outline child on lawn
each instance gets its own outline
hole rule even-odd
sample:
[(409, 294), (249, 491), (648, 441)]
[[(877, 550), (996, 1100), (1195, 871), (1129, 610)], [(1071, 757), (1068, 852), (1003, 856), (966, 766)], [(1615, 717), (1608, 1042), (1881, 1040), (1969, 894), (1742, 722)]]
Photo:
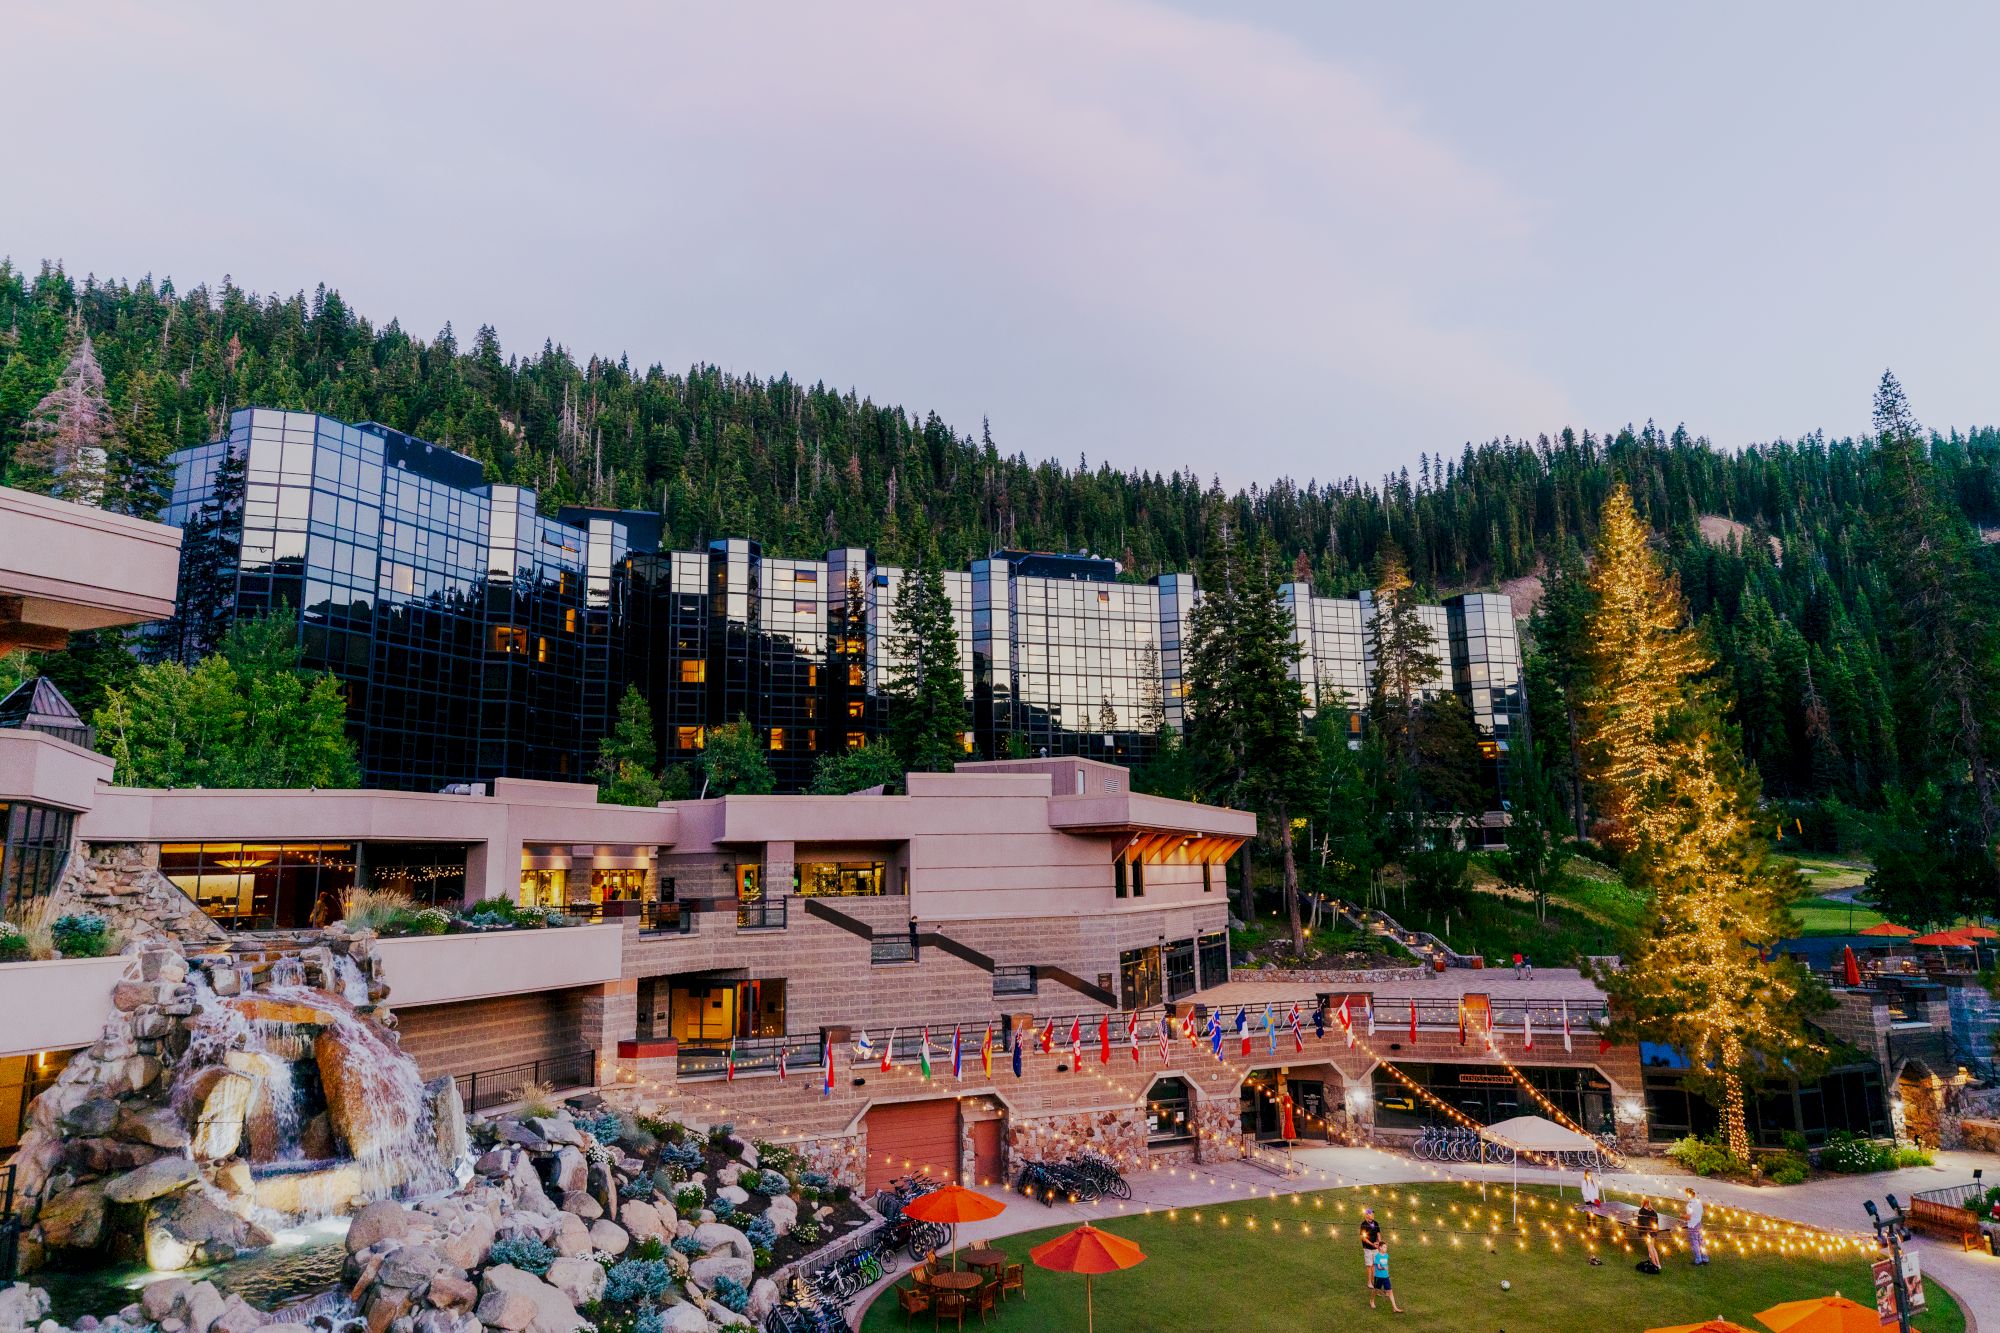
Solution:
[(1370, 1309), (1376, 1309), (1376, 1292), (1387, 1295), (1393, 1312), (1402, 1313), (1393, 1291), (1389, 1274), (1389, 1256), (1387, 1246), (1384, 1245), (1372, 1252), (1371, 1260), (1373, 1268), (1373, 1282), (1370, 1294)]

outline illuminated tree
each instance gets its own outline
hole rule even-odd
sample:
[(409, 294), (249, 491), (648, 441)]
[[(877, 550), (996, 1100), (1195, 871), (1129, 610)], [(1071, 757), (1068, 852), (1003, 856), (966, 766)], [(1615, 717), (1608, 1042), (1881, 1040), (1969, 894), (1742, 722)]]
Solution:
[(1647, 834), (1640, 805), (1643, 794), (1666, 777), (1664, 730), (1669, 719), (1687, 704), (1696, 678), (1711, 666), (1711, 658), (1688, 623), (1677, 578), (1665, 572), (1648, 545), (1649, 532), (1622, 483), (1614, 488), (1604, 504), (1590, 583), (1593, 604), (1584, 641), (1590, 671), (1581, 722), (1586, 765), (1604, 826), (1605, 841), (1629, 853)]

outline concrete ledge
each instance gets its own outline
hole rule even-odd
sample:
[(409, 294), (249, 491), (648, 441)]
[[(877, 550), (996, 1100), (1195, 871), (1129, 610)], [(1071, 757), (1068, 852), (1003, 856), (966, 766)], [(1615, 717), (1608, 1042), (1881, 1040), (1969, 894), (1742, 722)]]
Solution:
[(134, 959), (120, 954), (101, 958), (0, 963), (0, 1014), (7, 1018), (0, 1026), (0, 1057), (79, 1048), (96, 1042), (113, 1011), (112, 991)]
[(620, 979), (623, 926), (616, 924), (382, 939), (377, 944), (392, 1007), (407, 1007), (598, 984)]

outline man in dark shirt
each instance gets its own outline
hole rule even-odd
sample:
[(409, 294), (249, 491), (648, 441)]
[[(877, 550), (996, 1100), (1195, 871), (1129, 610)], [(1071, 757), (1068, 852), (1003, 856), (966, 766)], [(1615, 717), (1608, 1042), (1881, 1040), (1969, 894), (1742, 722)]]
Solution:
[(1374, 1255), (1382, 1246), (1380, 1226), (1374, 1215), (1374, 1209), (1364, 1208), (1360, 1232), (1364, 1265), (1364, 1288), (1372, 1293), (1374, 1289), (1375, 1270), (1374, 1265)]

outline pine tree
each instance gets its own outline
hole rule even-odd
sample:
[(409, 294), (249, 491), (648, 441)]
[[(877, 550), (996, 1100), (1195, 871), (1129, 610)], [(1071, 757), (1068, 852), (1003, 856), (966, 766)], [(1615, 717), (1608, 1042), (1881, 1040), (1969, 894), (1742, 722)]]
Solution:
[(1502, 882), (1531, 896), (1538, 920), (1547, 920), (1547, 895), (1566, 881), (1567, 834), (1571, 816), (1568, 787), (1558, 772), (1542, 764), (1537, 744), (1527, 739), (1515, 739), (1507, 756), (1507, 850), (1496, 857), (1494, 867)]
[(1584, 793), (1585, 767), (1581, 750), (1579, 709), (1588, 683), (1589, 659), (1586, 632), (1592, 596), (1582, 553), (1573, 541), (1565, 541), (1545, 576), (1542, 596), (1528, 622), (1529, 640), (1532, 646), (1524, 667), (1529, 697), (1528, 721), (1540, 746), (1538, 767), (1561, 780), (1568, 793), (1572, 835), (1581, 840), (1589, 835)]
[(89, 505), (101, 505), (105, 502), (108, 458), (123, 447), (106, 393), (105, 380), (88, 333), (80, 331), (74, 350), (55, 387), (39, 401), (22, 427), (22, 442), (14, 452), (8, 482), (15, 487)]
[(905, 771), (948, 772), (964, 755), (964, 737), (970, 726), (959, 659), (956, 621), (933, 549), (924, 553), (905, 573), (898, 589), (892, 617), (897, 653), (888, 688), (890, 742)]
[(1667, 720), (1686, 705), (1695, 679), (1713, 663), (1689, 625), (1677, 578), (1664, 571), (1648, 546), (1648, 533), (1624, 484), (1615, 486), (1603, 507), (1590, 582), (1593, 604), (1585, 639), (1589, 677), (1582, 717), (1586, 765), (1604, 823), (1606, 840), (1621, 850), (1632, 850), (1647, 834), (1638, 814), (1642, 793), (1666, 776), (1662, 738)]
[(822, 755), (814, 766), (811, 792), (822, 795), (842, 795), (879, 786), (889, 793), (901, 788), (905, 773), (892, 747), (884, 741), (874, 740), (854, 748), (837, 750)]
[(601, 740), (596, 774), (601, 800), (611, 804), (652, 807), (664, 800), (664, 786), (656, 771), (658, 753), (653, 714), (645, 698), (634, 685), (628, 684), (619, 704), (617, 720), (611, 733)]
[(776, 787), (775, 778), (770, 768), (762, 739), (745, 717), (740, 716), (735, 722), (711, 728), (706, 733), (699, 763), (703, 773), (702, 798), (709, 798), (736, 794), (751, 795), (770, 793)]

